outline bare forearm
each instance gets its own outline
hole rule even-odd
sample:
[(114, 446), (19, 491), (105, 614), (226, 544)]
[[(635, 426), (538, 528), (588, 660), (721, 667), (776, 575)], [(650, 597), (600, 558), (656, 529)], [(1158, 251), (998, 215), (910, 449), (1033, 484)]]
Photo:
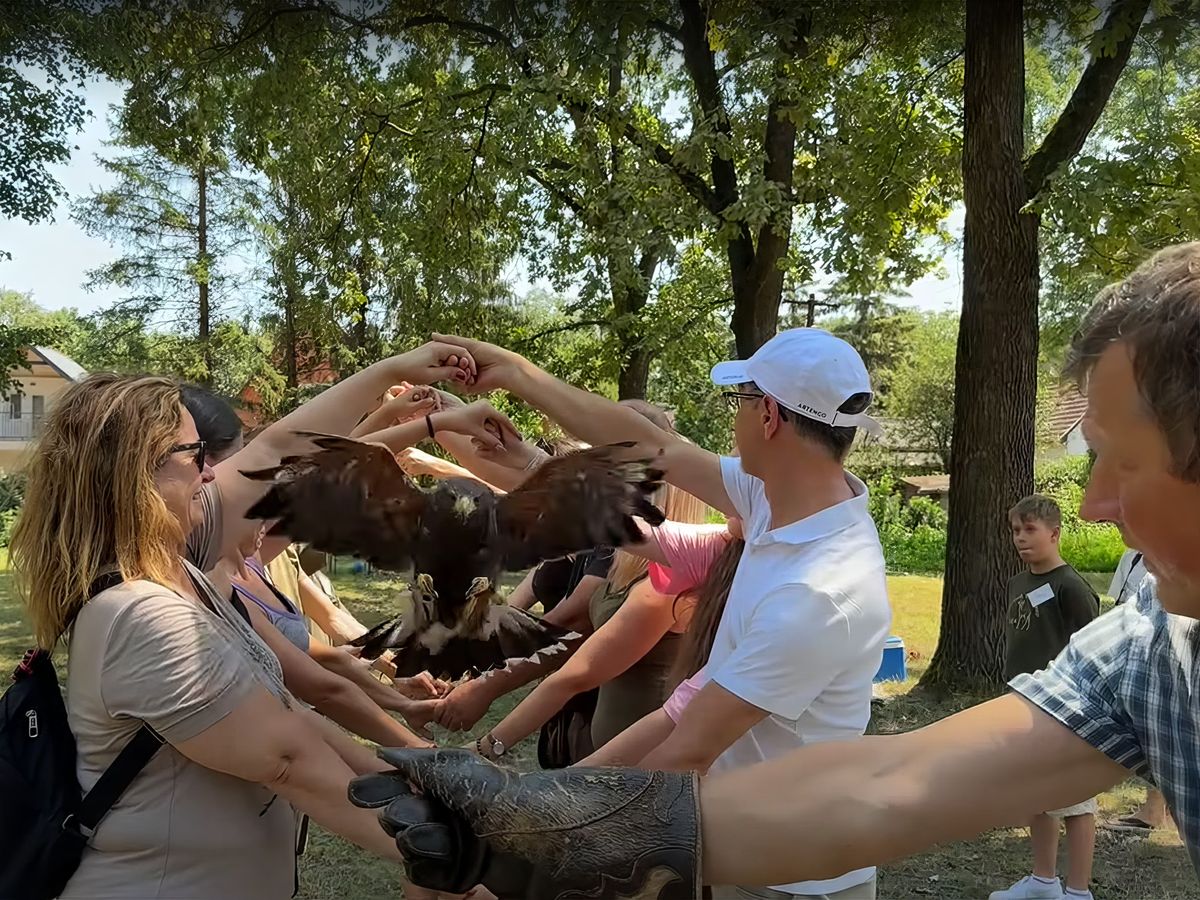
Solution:
[(326, 742), (354, 773), (360, 775), (388, 770), (387, 765), (367, 747), (353, 740), (325, 718), (306, 708), (299, 709), (305, 715), (311, 726), (319, 732)]
[(297, 440), (292, 433), (296, 431), (312, 431), (346, 435), (353, 431), (364, 410), (376, 405), (390, 386), (406, 378), (402, 357), (394, 357), (376, 363), (329, 388), (265, 430), (253, 443), (262, 442), (276, 450), (290, 446)]
[(386, 747), (423, 747), (428, 745), (368, 698), (362, 690), (352, 685), (353, 689), (338, 692), (330, 697), (320, 699), (313, 704), (317, 710), (354, 734)]
[(642, 718), (578, 764), (582, 767), (643, 767), (643, 760), (657, 747), (669, 737), (675, 726), (673, 720), (660, 708)]
[(969, 838), (987, 829), (1020, 823), (1041, 810), (1070, 805), (1109, 787), (1126, 773), (1055, 722), (1032, 723), (1037, 711), (1024, 716), (1010, 705), (1001, 723), (973, 710), (913, 733), (807, 747), (772, 762), (705, 779), (702, 788), (706, 881), (717, 883), (780, 883), (826, 877), (905, 856), (942, 842)]
[(363, 634), (367, 629), (348, 612), (338, 607), (308, 576), (300, 578), (300, 602), (304, 614), (310, 618), (328, 635), (334, 646), (338, 646)]
[(567, 431), (592, 444), (604, 444), (622, 441), (633, 441), (661, 448), (676, 439), (656, 426), (635, 410), (621, 406), (606, 398), (567, 384), (530, 364), (522, 367), (509, 389), (543, 412)]
[(649, 750), (638, 766), (652, 770), (676, 772), (694, 771), (702, 774), (706, 774), (718, 754), (710, 754), (701, 743), (680, 739), (677, 729), (673, 729), (658, 745)]
[(369, 667), (345, 651), (336, 650), (319, 660), (330, 670), (335, 672), (353, 683), (365, 693), (371, 701), (383, 709), (404, 713), (406, 706), (404, 702), (405, 698), (392, 688), (384, 684), (371, 674)]
[(539, 729), (555, 715), (578, 691), (562, 679), (556, 678), (557, 673), (543, 681), (507, 716), (492, 730), (492, 735), (511, 748)]
[(513, 469), (481, 458), (475, 451), (471, 439), (467, 436), (451, 432), (439, 432), (436, 437), (438, 444), (451, 454), (461, 466), (470, 472), (474, 477), (488, 485), (510, 492), (520, 486), (528, 475), (527, 471)]
[(268, 786), (299, 810), (307, 814), (321, 826), (386, 860), (400, 862), (400, 856), (393, 839), (381, 829), (376, 811), (359, 809), (351, 805), (346, 796), (348, 782), (355, 774), (324, 741), (313, 741), (298, 753)]
[(357, 439), (364, 442), (382, 444), (394, 452), (413, 446), (429, 437), (429, 426), (424, 418), (391, 426), (380, 430), (365, 434)]

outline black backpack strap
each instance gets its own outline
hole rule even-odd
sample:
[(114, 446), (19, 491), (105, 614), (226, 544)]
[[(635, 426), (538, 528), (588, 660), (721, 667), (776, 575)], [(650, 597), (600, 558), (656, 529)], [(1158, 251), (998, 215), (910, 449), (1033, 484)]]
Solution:
[(150, 726), (143, 724), (84, 797), (75, 813), (67, 817), (63, 824), (64, 829), (75, 829), (88, 839), (98, 824), (163, 744), (165, 740)]
[[(78, 808), (63, 823), (64, 830), (73, 830), (89, 839), (98, 824), (164, 743), (164, 739), (148, 725), (144, 723), (100, 777), (94, 786), (82, 799)], [(110, 571), (99, 576), (90, 585), (89, 598), (124, 582), (120, 571)]]

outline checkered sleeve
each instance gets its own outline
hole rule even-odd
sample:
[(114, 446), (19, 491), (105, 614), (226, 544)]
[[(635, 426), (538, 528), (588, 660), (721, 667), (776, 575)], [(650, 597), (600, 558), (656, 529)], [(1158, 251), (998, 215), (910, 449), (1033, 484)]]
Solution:
[(1048, 667), (1036, 673), (1019, 675), (1010, 682), (1010, 687), (1117, 763), (1139, 774), (1145, 774), (1147, 764), (1141, 741), (1129, 712), (1130, 703), (1147, 705), (1151, 702), (1148, 666), (1138, 635), (1145, 626), (1144, 617), (1139, 610), (1120, 608), (1095, 620), (1072, 637), (1068, 645)]

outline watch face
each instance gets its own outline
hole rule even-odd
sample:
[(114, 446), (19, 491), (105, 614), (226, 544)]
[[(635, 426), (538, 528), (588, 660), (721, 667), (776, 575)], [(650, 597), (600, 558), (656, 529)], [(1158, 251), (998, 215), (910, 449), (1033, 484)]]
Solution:
[(502, 756), (506, 752), (506, 748), (503, 742), (493, 738), (492, 751), (495, 756)]

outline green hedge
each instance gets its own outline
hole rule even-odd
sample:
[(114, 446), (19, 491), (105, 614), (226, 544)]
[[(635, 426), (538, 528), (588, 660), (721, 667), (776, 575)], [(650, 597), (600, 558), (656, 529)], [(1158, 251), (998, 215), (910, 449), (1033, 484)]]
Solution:
[[(918, 574), (942, 574), (945, 563), (947, 515), (939, 505), (925, 498), (915, 498), (907, 504), (902, 501), (895, 475), (885, 471), (870, 482), (870, 511), (879, 530), (888, 571)], [(1061, 549), (1064, 560), (1081, 572), (1113, 572), (1126, 548), (1116, 527), (1083, 522), (1078, 514), (1089, 472), (1087, 457), (1068, 457), (1040, 465), (1035, 473), (1036, 490), (1057, 500), (1063, 512), (1063, 530)]]

